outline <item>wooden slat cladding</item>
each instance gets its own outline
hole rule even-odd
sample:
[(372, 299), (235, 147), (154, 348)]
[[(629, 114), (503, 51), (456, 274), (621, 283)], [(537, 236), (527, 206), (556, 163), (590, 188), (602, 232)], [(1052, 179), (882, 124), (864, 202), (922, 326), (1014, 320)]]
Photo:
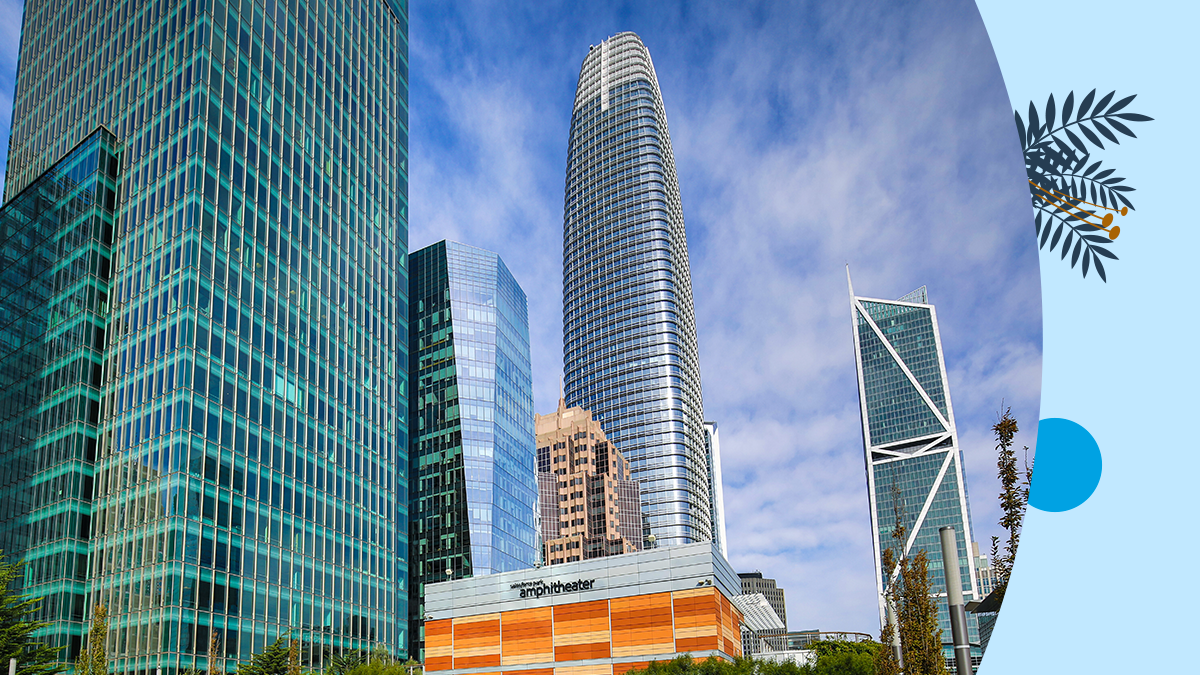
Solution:
[(612, 639), (612, 657), (674, 652), (673, 618), (671, 593), (660, 593), (610, 600)]
[(647, 667), (647, 661), (635, 660), (613, 664), (570, 665), (581, 661), (599, 659), (626, 659), (676, 653), (691, 653), (701, 658), (718, 651), (734, 657), (741, 656), (740, 615), (734, 605), (715, 588), (707, 587), (688, 590), (560, 605), (428, 622), (425, 626), (427, 672), (476, 668), (499, 668), (500, 673), (479, 675), (623, 675), (631, 669)]
[[(546, 663), (554, 661), (553, 624), (553, 614), (551, 606), (504, 613), (501, 618), (502, 650), (502, 666), (520, 665)], [(519, 672), (540, 673), (540, 669)]]
[(501, 626), (500, 613), (455, 619), (453, 630), (453, 669), (491, 667), (501, 666)]

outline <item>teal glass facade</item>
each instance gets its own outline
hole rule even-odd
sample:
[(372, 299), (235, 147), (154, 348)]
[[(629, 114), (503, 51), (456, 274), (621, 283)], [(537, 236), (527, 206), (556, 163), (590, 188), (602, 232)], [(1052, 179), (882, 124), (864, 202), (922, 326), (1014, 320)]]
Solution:
[(300, 641), (303, 667), (322, 668), (333, 653), (384, 645), (403, 655), (407, 645), (407, 230), (407, 3), (400, 0), (190, 0), (62, 0), (28, 3), (24, 15), (6, 195), (15, 195), (100, 124), (110, 129), (121, 150), (101, 377), (85, 608), (104, 603), (111, 617), (108, 649), (114, 672), (173, 674), (188, 667), (206, 668), (211, 637), (216, 635), (221, 668), (230, 670), (285, 632)]
[(421, 652), (424, 584), (529, 568), (541, 559), (534, 516), (537, 507), (536, 454), (528, 317), (526, 296), (498, 254), (445, 240), (411, 254), (411, 325), (414, 329), (409, 369), (415, 384), (411, 415), (413, 443), (411, 457), (413, 483), (410, 527), (412, 590), (410, 601), (415, 655)]
[(683, 212), (663, 100), (648, 50), (635, 33), (620, 33), (591, 48), (581, 67), (570, 128), (564, 208), (564, 394), (567, 405), (591, 410), (609, 439), (630, 462), (633, 476), (642, 486), (643, 512), (658, 546), (713, 540), (713, 501), (706, 449), (699, 358)]
[[(973, 538), (966, 484), (948, 390), (935, 311), (922, 287), (898, 302), (852, 297), (852, 305), (864, 433), (881, 621), (885, 621), (883, 594), (889, 583), (879, 559), (884, 549), (902, 549), (910, 556), (923, 549), (927, 553), (931, 588), (942, 593), (937, 602), (946, 658), (951, 659), (953, 655), (939, 528), (952, 525), (956, 530), (963, 592), (967, 602), (982, 599), (971, 546)], [(966, 615), (974, 659), (980, 658), (978, 620), (973, 614)], [(897, 513), (906, 533), (902, 546), (892, 536), (897, 525)]]
[(89, 547), (92, 533), (92, 498), (99, 427), (99, 411), (110, 282), (118, 151), (112, 134), (100, 128), (0, 209), (0, 536), (0, 548), (6, 556), (25, 559), (24, 591), (43, 599), (37, 619), (51, 623), (38, 634), (44, 642), (77, 652), (86, 628), (84, 624)]

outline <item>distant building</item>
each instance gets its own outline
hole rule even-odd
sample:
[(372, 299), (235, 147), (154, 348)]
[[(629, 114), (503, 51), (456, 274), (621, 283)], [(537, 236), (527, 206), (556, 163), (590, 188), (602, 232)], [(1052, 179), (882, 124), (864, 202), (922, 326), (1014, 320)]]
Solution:
[(715, 422), (704, 422), (706, 459), (708, 467), (708, 474), (710, 481), (709, 492), (711, 500), (710, 508), (713, 525), (713, 539), (722, 555), (729, 557), (726, 533), (720, 448), (718, 429)]
[(787, 626), (784, 589), (778, 587), (774, 579), (764, 578), (761, 572), (756, 571), (751, 573), (738, 573), (743, 595), (759, 594), (763, 596), (780, 620), (783, 625), (777, 629), (755, 630), (753, 628), (743, 635), (743, 651), (747, 654), (753, 654), (758, 652), (760, 639), (766, 636), (787, 634)]
[(631, 479), (629, 463), (609, 441), (589, 411), (576, 407), (568, 408), (560, 397), (558, 410), (548, 415), (535, 415), (542, 557), (546, 564), (574, 562), (636, 551), (642, 548), (642, 518), (639, 484)]
[(978, 578), (980, 590), (980, 596), (985, 597), (995, 589), (996, 581), (996, 573), (987, 555), (979, 552), (978, 542), (972, 542), (972, 546)]
[(413, 253), (410, 258), (410, 376), (413, 387), (410, 415), (412, 445), (410, 459), (410, 613), (414, 655), (421, 654), (424, 589), (430, 583), (533, 567), (539, 559), (535, 513), (537, 494), (531, 368), (526, 296), (502, 260), (495, 253), (444, 240)]

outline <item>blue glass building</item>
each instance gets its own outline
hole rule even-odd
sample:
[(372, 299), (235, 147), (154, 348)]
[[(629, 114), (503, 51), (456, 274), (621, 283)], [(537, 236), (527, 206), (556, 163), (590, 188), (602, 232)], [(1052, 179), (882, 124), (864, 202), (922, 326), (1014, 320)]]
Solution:
[(420, 654), (425, 583), (530, 568), (541, 558), (534, 517), (537, 507), (536, 454), (528, 316), (525, 294), (498, 254), (445, 240), (413, 253), (410, 259), (410, 324), (413, 328), (409, 370), (415, 386), (411, 406), (411, 474), (413, 481), (410, 530), (411, 610), (415, 654)]
[(100, 128), (0, 209), (0, 458), (0, 551), (27, 559), (23, 591), (43, 599), (37, 618), (51, 623), (40, 634), (45, 642), (76, 651), (83, 634), (96, 453), (110, 278), (118, 156), (114, 137)]
[[(114, 673), (176, 673), (191, 666), (205, 669), (214, 635), (219, 669), (230, 670), (283, 634), (299, 641), (303, 667), (321, 669), (333, 653), (384, 646), (403, 654), (407, 644), (407, 122), (407, 3), (403, 0), (82, 0), (26, 3), (5, 195), (19, 201), (79, 143), (109, 129), (115, 190), (112, 237), (90, 247), (110, 250), (90, 284), (107, 295), (91, 307), (104, 331), (87, 356), (100, 372), (75, 371), (80, 400), (97, 395), (70, 432), (88, 439), (95, 424), (95, 455), (41, 452), (32, 468), (9, 463), (15, 447), (3, 447), (3, 485), (15, 487), (31, 472), (65, 476), (78, 498), (55, 524), (62, 547), (10, 551), (29, 560), (33, 579), (57, 579), (62, 596), (45, 610), (60, 618), (42, 633), (74, 660), (85, 615), (102, 603), (111, 617), (108, 651)], [(22, 506), (11, 517), (30, 525), (42, 516)], [(60, 401), (44, 392), (40, 407)]]
[(658, 545), (685, 544), (713, 539), (713, 506), (706, 448), (699, 361), (684, 219), (664, 105), (648, 49), (634, 33), (621, 33), (591, 48), (582, 65), (571, 120), (564, 205), (564, 355), (566, 404), (590, 410), (631, 465), (634, 479), (643, 487), (643, 510)]
[[(961, 449), (958, 443), (935, 309), (928, 301), (925, 286), (895, 301), (856, 297), (850, 290), (874, 549), (881, 627), (886, 621), (885, 590), (889, 583), (881, 562), (882, 551), (888, 549), (910, 557), (923, 549), (927, 554), (931, 590), (942, 593), (937, 599), (944, 651), (948, 664), (954, 659), (939, 528), (952, 525), (957, 533), (960, 573), (966, 602), (982, 599), (972, 547), (973, 536)], [(968, 630), (975, 666), (980, 658), (978, 620), (968, 613)], [(897, 513), (906, 533), (902, 545), (892, 536), (897, 527)]]

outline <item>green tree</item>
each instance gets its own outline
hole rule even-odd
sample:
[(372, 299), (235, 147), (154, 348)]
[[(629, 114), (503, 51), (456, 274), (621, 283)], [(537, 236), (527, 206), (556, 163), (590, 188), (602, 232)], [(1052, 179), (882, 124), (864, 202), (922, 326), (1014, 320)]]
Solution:
[(290, 651), (290, 644), (286, 635), (280, 637), (260, 654), (254, 655), (250, 662), (239, 664), (236, 675), (287, 675), (289, 671)]
[(936, 606), (932, 597), (928, 573), (927, 552), (923, 549), (910, 559), (903, 574), (898, 609), (900, 633), (904, 662), (905, 675), (941, 675), (946, 672)]
[(327, 660), (325, 675), (348, 675), (349, 671), (361, 664), (366, 663), (369, 659), (369, 655), (361, 650), (354, 650), (330, 656)]
[(40, 607), (41, 598), (31, 598), (15, 590), (23, 573), (24, 562), (11, 562), (0, 560), (0, 657), (5, 669), (12, 657), (18, 660), (18, 675), (41, 675), (58, 672), (60, 669), (56, 663), (60, 649), (46, 645), (32, 638), (32, 634), (49, 623), (29, 620)]
[[(895, 607), (903, 658), (903, 672), (907, 675), (943, 675), (945, 668), (936, 604), (932, 597), (928, 573), (928, 558), (924, 548), (911, 557), (904, 553), (908, 531), (904, 521), (905, 511), (897, 477), (893, 476), (891, 492), (893, 505), (894, 526), (891, 535), (893, 544), (880, 555), (886, 581), (885, 600)], [(873, 660), (880, 675), (894, 675), (901, 671), (889, 647), (878, 651)], [(886, 625), (881, 635), (881, 644), (889, 645), (895, 633)]]
[(81, 652), (76, 662), (75, 671), (76, 675), (108, 675), (108, 662), (106, 650), (106, 644), (108, 632), (108, 618), (107, 607), (101, 604), (96, 606), (93, 611), (92, 621), (87, 637), (86, 646)]
[[(1006, 408), (992, 429), (996, 439), (998, 477), (1001, 484), (1000, 503), (1003, 514), (998, 523), (1008, 532), (1008, 539), (1002, 554), (999, 547), (999, 537), (992, 536), (992, 565), (996, 575), (996, 581), (994, 591), (1002, 602), (1014, 564), (1024, 518), (1027, 508), (1032, 467), (1027, 464), (1025, 468), (1025, 482), (1021, 484), (1015, 453), (1012, 448), (1015, 436), (1019, 431), (1017, 421), (1011, 414), (1011, 408)], [(1028, 445), (1023, 449), (1028, 453)]]

